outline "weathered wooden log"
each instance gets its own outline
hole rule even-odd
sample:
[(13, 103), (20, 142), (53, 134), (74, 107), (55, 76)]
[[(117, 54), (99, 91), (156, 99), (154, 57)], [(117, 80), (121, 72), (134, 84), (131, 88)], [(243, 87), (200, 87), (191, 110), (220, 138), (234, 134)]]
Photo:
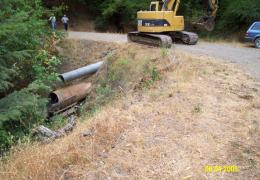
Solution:
[(75, 117), (76, 116), (71, 116), (69, 119), (67, 124), (62, 128), (57, 131), (59, 134), (65, 135), (67, 133), (71, 132), (76, 124)]
[(46, 127), (42, 125), (41, 125), (34, 129), (34, 132), (40, 134), (42, 136), (49, 138), (55, 138), (57, 137), (57, 133), (54, 131), (53, 131)]
[(56, 131), (54, 131), (42, 125), (39, 126), (33, 130), (35, 132), (33, 133), (37, 135), (43, 140), (53, 140), (59, 138), (72, 131), (76, 124), (76, 121), (75, 116), (71, 116), (69, 119), (67, 124), (63, 127)]

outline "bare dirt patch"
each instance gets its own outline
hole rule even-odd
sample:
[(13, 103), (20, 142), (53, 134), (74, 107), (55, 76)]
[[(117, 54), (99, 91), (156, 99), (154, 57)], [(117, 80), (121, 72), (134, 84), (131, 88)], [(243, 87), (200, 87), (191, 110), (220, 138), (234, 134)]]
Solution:
[[(159, 70), (160, 80), (153, 83), (149, 86), (138, 86), (138, 82), (142, 82), (145, 78), (138, 79), (133, 75), (133, 82), (137, 82), (137, 86), (133, 86), (120, 94), (112, 101), (102, 107), (100, 111), (86, 121), (80, 122), (73, 133), (64, 138), (47, 145), (35, 144), (31, 146), (16, 148), (9, 158), (1, 168), (1, 179), (29, 179), (107, 179), (111, 178), (142, 179), (159, 179), (163, 178), (176, 179), (259, 179), (259, 151), (260, 85), (234, 66), (220, 63), (213, 58), (186, 54), (176, 50), (169, 52), (163, 49), (153, 48), (132, 45), (122, 46), (117, 49), (118, 57), (132, 57), (128, 63), (142, 62), (148, 59)], [(235, 165), (239, 167), (239, 172), (233, 173), (216, 172), (212, 173), (205, 173), (204, 169), (206, 165)], [(86, 136), (81, 135), (87, 131), (92, 131)]]
[(62, 60), (59, 70), (61, 72), (65, 72), (73, 70), (87, 65), (93, 63), (100, 61), (105, 56), (111, 51), (117, 48), (119, 46), (115, 43), (108, 43), (102, 42), (102, 43), (94, 41), (78, 40), (70, 39), (66, 39), (58, 45), (58, 50)]

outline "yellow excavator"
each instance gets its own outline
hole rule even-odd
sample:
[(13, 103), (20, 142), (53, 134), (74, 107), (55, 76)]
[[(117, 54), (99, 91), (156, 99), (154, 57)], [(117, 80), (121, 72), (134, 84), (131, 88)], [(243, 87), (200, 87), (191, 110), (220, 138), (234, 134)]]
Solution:
[[(137, 11), (137, 31), (128, 33), (128, 41), (155, 46), (167, 47), (171, 47), (172, 42), (177, 39), (181, 40), (184, 44), (195, 45), (198, 41), (198, 37), (197, 33), (184, 31), (184, 17), (182, 16), (176, 15), (179, 8), (180, 2), (182, 0), (160, 0), (156, 1), (152, 1), (150, 5), (149, 11)], [(193, 28), (198, 29), (204, 29), (208, 31), (213, 31), (215, 24), (215, 18), (217, 13), (218, 7), (218, 0), (206, 0), (208, 5), (207, 14), (200, 18), (197, 22), (192, 24)]]

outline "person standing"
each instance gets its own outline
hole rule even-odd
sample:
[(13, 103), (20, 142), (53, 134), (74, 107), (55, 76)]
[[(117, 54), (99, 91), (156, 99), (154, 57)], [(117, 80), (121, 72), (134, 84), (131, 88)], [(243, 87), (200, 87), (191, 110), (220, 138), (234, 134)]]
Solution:
[(52, 30), (55, 30), (56, 28), (56, 17), (54, 15), (50, 17), (49, 21), (51, 22), (51, 26)]
[(64, 15), (61, 20), (64, 26), (64, 28), (67, 32), (68, 28), (68, 24), (69, 18), (65, 15)]

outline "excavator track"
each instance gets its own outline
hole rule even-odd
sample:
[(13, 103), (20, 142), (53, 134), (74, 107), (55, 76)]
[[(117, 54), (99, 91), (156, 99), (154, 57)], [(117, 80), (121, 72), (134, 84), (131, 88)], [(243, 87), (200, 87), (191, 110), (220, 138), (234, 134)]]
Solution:
[(141, 44), (145, 44), (147, 45), (161, 47), (170, 48), (172, 44), (172, 40), (171, 36), (167, 35), (157, 34), (141, 33), (136, 31), (137, 32), (129, 32), (128, 35), (128, 41), (133, 42), (139, 43)]
[(199, 38), (198, 34), (192, 32), (182, 31), (180, 32), (179, 33), (178, 31), (177, 38), (181, 39), (181, 40), (184, 44), (193, 45), (197, 44), (197, 43), (199, 39)]

